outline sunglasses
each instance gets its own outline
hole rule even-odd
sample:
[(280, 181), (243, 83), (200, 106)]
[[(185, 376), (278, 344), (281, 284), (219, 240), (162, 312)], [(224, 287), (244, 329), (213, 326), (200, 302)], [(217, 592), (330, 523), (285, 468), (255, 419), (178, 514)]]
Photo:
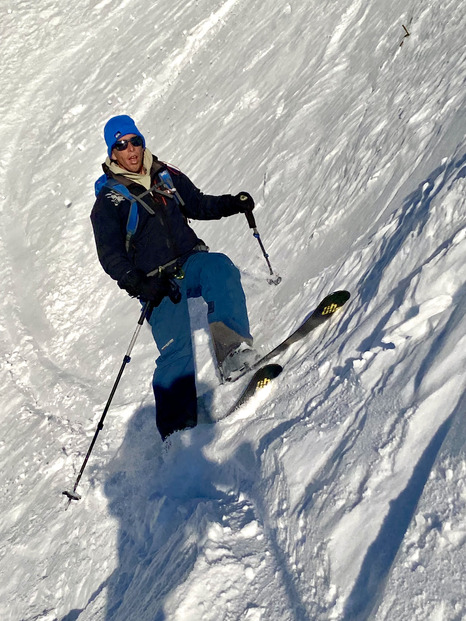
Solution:
[(120, 140), (114, 143), (112, 149), (116, 149), (118, 151), (123, 151), (127, 149), (130, 142), (134, 147), (139, 147), (143, 146), (143, 140), (141, 136), (135, 136), (128, 139)]

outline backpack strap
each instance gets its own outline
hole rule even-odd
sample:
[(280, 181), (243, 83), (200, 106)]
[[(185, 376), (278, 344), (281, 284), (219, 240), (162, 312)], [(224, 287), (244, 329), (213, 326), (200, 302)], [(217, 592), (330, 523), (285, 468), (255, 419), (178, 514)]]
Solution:
[[(116, 192), (125, 198), (130, 201), (130, 208), (126, 225), (126, 233), (127, 231), (125, 242), (126, 251), (129, 252), (130, 241), (135, 232), (136, 232), (139, 220), (138, 209), (138, 204), (137, 197), (131, 194), (128, 188), (122, 184), (118, 183), (115, 179), (103, 175), (95, 182), (95, 191), (97, 195), (106, 187)], [(140, 202), (150, 213), (154, 214), (155, 212), (141, 200)]]
[(168, 168), (165, 168), (158, 173), (158, 175), (160, 180), (162, 184), (170, 193), (174, 197), (176, 202), (179, 206), (183, 207), (185, 204), (182, 198), (176, 189), (169, 171)]
[(171, 176), (167, 168), (165, 168), (158, 173), (160, 184), (156, 184), (139, 196), (132, 194), (126, 186), (115, 179), (104, 174), (95, 181), (95, 195), (98, 196), (101, 191), (106, 187), (118, 193), (126, 199), (130, 201), (130, 208), (127, 221), (126, 228), (127, 233), (125, 243), (126, 251), (129, 252), (130, 242), (132, 237), (136, 231), (139, 222), (138, 203), (151, 215), (155, 215), (155, 211), (142, 199), (147, 194), (154, 192), (167, 198), (174, 199), (179, 206), (184, 206), (184, 202), (174, 186)]

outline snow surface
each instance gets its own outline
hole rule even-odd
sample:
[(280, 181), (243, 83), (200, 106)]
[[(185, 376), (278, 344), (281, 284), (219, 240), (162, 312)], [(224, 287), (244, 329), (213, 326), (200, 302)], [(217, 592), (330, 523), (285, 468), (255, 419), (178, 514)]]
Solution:
[[(0, 177), (0, 261), (2, 276), (0, 339), (2, 417), (0, 423), (0, 619), (15, 621), (152, 621), (459, 620), (465, 618), (466, 526), (465, 382), (466, 372), (466, 212), (465, 12), (462, 0), (386, 1), (157, 0), (1, 1)], [(304, 319), (314, 303), (330, 290), (350, 289), (352, 299), (339, 317), (287, 352), (285, 371), (266, 394), (226, 419), (175, 435), (171, 448), (165, 451), (155, 429), (151, 377), (157, 351), (147, 328), (142, 331), (78, 490), (84, 498), (68, 507), (62, 490), (72, 488), (136, 324), (140, 308), (105, 275), (97, 261), (89, 220), (94, 182), (106, 153), (101, 130), (110, 115), (133, 114), (154, 153), (178, 166), (209, 194), (249, 190), (257, 199), (256, 219), (274, 269), (284, 278), (279, 287), (268, 286), (266, 264), (243, 216), (193, 226), (213, 249), (226, 252), (241, 269), (257, 345), (271, 348)], [(216, 388), (203, 305), (191, 305), (201, 395), (218, 419), (239, 387)]]

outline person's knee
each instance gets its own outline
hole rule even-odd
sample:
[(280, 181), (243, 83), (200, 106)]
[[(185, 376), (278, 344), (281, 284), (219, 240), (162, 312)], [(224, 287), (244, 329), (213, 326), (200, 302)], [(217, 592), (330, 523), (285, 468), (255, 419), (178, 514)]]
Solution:
[(240, 272), (239, 270), (229, 257), (221, 253), (215, 253), (211, 255), (214, 259), (211, 266), (212, 272), (215, 276), (217, 280), (227, 281), (231, 280), (239, 282), (240, 280)]
[(236, 271), (240, 271), (238, 269), (231, 260), (228, 256), (222, 253), (213, 253), (212, 256), (215, 257), (216, 265), (224, 269), (231, 269)]

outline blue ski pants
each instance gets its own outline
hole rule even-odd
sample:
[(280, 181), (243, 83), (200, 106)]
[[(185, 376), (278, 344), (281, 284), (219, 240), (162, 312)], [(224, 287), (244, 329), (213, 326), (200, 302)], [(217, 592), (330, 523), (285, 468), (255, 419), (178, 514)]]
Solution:
[(153, 378), (153, 386), (156, 404), (156, 417), (158, 429), (163, 439), (175, 431), (195, 426), (197, 422), (197, 397), (195, 381), (195, 368), (190, 321), (188, 309), (188, 298), (203, 297), (208, 306), (208, 321), (210, 326), (217, 358), (217, 363), (221, 363), (228, 349), (244, 341), (252, 343), (249, 327), (245, 296), (241, 283), (239, 271), (227, 256), (219, 253), (197, 252), (189, 257), (183, 266), (184, 278), (176, 281), (180, 286), (182, 297), (179, 303), (175, 304), (167, 297), (153, 310), (149, 321), (159, 353)]

